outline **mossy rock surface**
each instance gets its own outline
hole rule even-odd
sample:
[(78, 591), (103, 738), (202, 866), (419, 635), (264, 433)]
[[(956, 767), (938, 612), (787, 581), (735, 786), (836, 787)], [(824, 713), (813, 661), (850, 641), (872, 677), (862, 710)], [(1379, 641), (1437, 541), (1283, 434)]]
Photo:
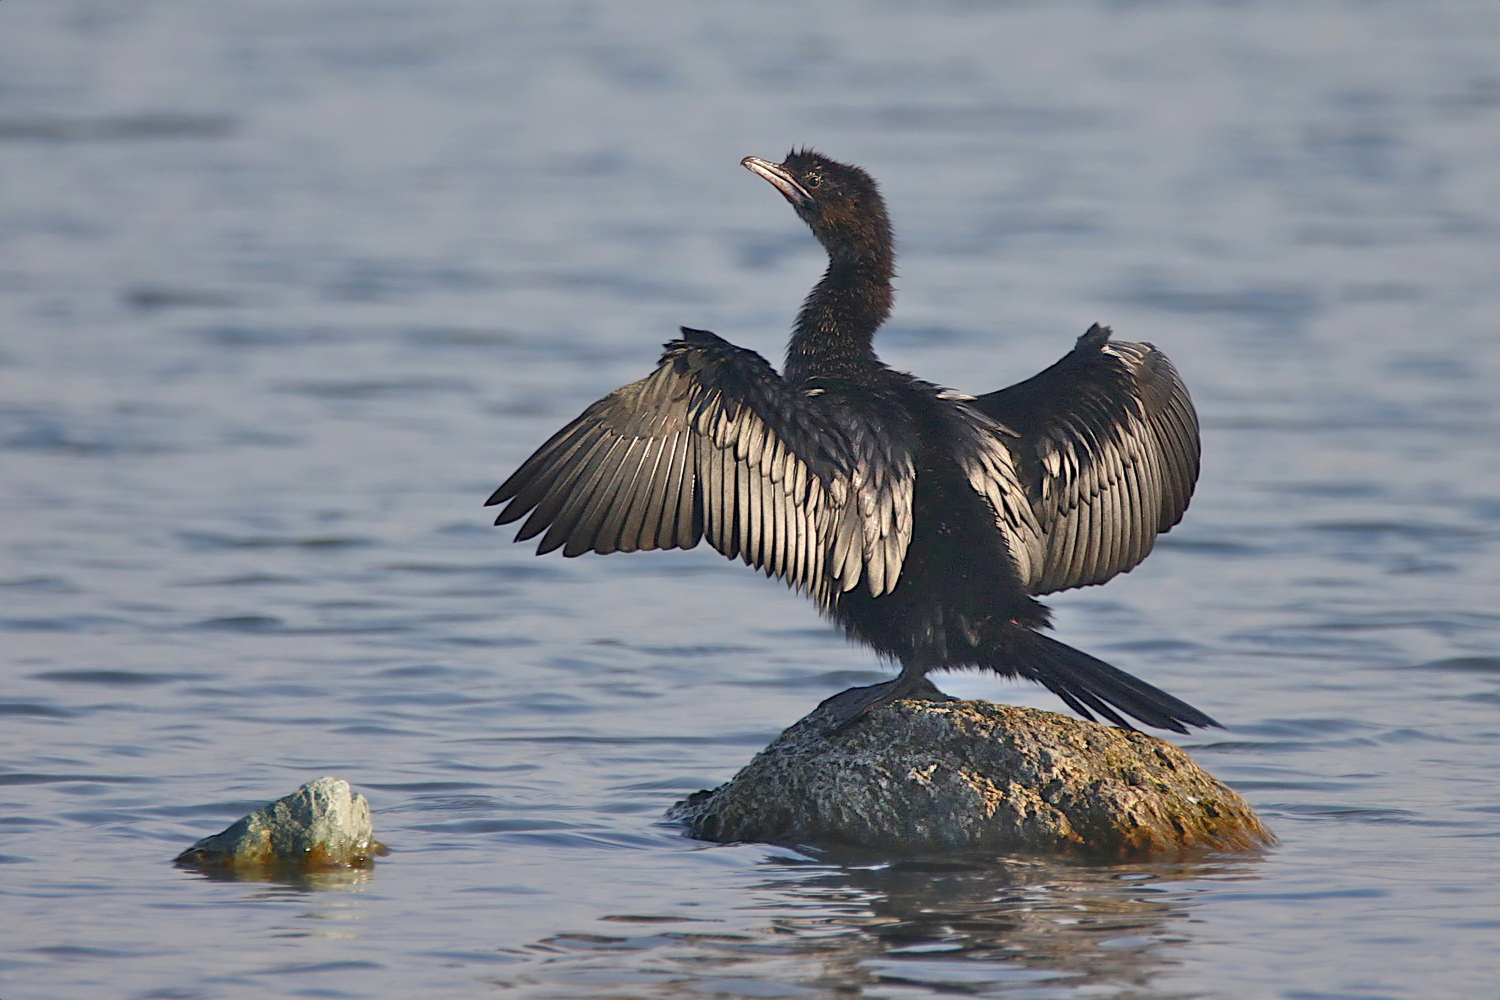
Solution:
[(832, 733), (820, 708), (784, 732), (723, 787), (694, 794), (668, 811), (667, 819), (683, 823), (692, 837), (719, 842), (747, 841), (810, 846), (851, 846), (917, 852), (971, 849), (1101, 855), (1122, 858), (1184, 853), (1256, 851), (1276, 840), (1239, 795), (1206, 773), (1179, 747), (1155, 737), (1040, 710), (975, 701), (903, 700), (880, 708), (844, 731)]
[(174, 860), (179, 866), (209, 870), (316, 870), (365, 866), (386, 850), (374, 837), (368, 801), (341, 779), (325, 776), (302, 785), (298, 790), (241, 818), (221, 833), (200, 840)]

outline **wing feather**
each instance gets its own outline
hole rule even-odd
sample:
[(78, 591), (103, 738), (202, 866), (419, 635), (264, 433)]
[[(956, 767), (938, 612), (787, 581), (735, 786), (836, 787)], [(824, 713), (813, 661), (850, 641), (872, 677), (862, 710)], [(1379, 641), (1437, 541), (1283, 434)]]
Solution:
[(517, 504), (535, 505), (534, 513), (525, 523), (518, 533), (518, 540), (530, 539), (550, 525), (568, 499), (570, 491), (579, 478), (592, 452), (607, 443), (598, 433), (581, 434), (575, 446), (555, 450), (544, 455), (540, 452), (532, 458), (545, 460), (531, 462), (533, 470), (522, 469), (517, 472), (538, 471), (544, 467), (557, 472), (557, 480), (528, 483), (522, 497), (517, 497)]
[(913, 462), (903, 443), (882, 441), (882, 451), (853, 443), (881, 439), (860, 425), (855, 411), (837, 408), (834, 394), (808, 394), (783, 381), (758, 354), (735, 347), (710, 333), (684, 329), (682, 339), (669, 343), (657, 371), (604, 397), (547, 441), (490, 497), (489, 504), (505, 503), (496, 524), (525, 520), (517, 540), (543, 535), (538, 552), (562, 548), (564, 555), (691, 547), (703, 538), (724, 555), (746, 561), (827, 603), (866, 580), (876, 597), (897, 585), (911, 537)]
[[(1034, 595), (1103, 582), (1136, 566), (1152, 549), (1156, 536), (1178, 523), (1188, 504), (1197, 478), (1200, 452), (1197, 417), (1186, 389), (1166, 356), (1149, 344), (1110, 341), (1108, 328), (1096, 325), (1083, 335), (1069, 355), (1033, 378), (966, 404), (995, 424), (991, 437), (1004, 442), (1010, 455), (1009, 470), (1032, 506), (1033, 524), (1013, 515), (1007, 529), (1005, 512), (997, 505), (997, 516), (1007, 531), (1019, 571)], [(1005, 492), (1003, 461), (1000, 469), (971, 467), (970, 480), (988, 496)]]

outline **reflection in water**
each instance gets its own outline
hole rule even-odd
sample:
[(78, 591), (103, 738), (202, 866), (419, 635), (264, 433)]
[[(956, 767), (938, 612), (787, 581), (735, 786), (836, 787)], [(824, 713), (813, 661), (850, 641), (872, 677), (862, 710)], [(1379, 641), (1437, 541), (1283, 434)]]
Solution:
[(1144, 986), (1163, 963), (1161, 945), (1179, 940), (1172, 925), (1187, 916), (1187, 901), (1160, 884), (1164, 881), (1250, 876), (1254, 863), (1243, 861), (1161, 865), (1099, 866), (1011, 859), (999, 860), (946, 858), (839, 868), (787, 887), (794, 895), (835, 905), (829, 917), (779, 919), (778, 928), (816, 935), (841, 927), (857, 932), (827, 958), (830, 978), (849, 983), (904, 982), (959, 986), (977, 991), (1067, 977), (1070, 990), (1087, 984)]
[(282, 899), (292, 894), (311, 893), (324, 891), (343, 892), (359, 890), (372, 880), (374, 871), (373, 864), (363, 867), (344, 867), (313, 871), (303, 871), (269, 868), (243, 868), (239, 869), (219, 868), (189, 869), (193, 875), (208, 881), (264, 883), (267, 887), (264, 893), (252, 894), (248, 899)]
[[(228, 869), (200, 870), (192, 873), (207, 881), (226, 883), (260, 883), (259, 887), (234, 898), (237, 905), (263, 908), (280, 916), (273, 917), (272, 932), (280, 940), (309, 938), (356, 942), (365, 937), (361, 927), (368, 903), (363, 896), (375, 873), (371, 866), (298, 872), (289, 870), (255, 869), (232, 870)], [(292, 971), (286, 966), (279, 966), (278, 972)]]
[(540, 941), (526, 951), (545, 971), (519, 972), (504, 981), (517, 988), (545, 984), (548, 996), (592, 996), (606, 978), (617, 984), (608, 996), (793, 996), (817, 994), (866, 996), (1006, 994), (1021, 991), (1032, 997), (1144, 991), (1170, 962), (1165, 946), (1187, 942), (1181, 926), (1193, 906), (1181, 883), (1258, 879), (1258, 862), (1242, 859), (1123, 865), (1095, 865), (1015, 858), (949, 857), (838, 864), (779, 856), (765, 862), (780, 871), (750, 890), (758, 897), (748, 911), (775, 914), (767, 924), (730, 932), (686, 917), (620, 913), (603, 919), (621, 926), (621, 933), (564, 933)]

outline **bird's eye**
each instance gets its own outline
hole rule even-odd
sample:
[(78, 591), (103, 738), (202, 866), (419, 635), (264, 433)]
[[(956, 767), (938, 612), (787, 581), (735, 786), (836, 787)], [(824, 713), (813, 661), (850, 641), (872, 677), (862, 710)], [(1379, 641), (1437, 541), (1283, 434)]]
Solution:
[(821, 182), (821, 177), (817, 174), (808, 174), (805, 179), (805, 186), (811, 189), (815, 189), (819, 187)]

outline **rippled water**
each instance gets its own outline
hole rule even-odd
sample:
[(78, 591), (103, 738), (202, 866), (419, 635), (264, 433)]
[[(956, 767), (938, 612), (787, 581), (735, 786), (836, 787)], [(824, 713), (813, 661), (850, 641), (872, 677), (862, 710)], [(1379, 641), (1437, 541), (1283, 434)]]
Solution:
[[(0, 7), (0, 997), (97, 997), (1486, 997), (1500, 995), (1500, 722), (1500, 330), (1500, 7), (1450, 0), (689, 3), (6, 0)], [(1285, 841), (1264, 858), (1102, 867), (1008, 858), (844, 859), (688, 842), (657, 819), (677, 797), (716, 784), (827, 693), (883, 676), (796, 597), (709, 552), (540, 560), (489, 525), (481, 500), (545, 435), (602, 392), (647, 371), (678, 323), (705, 327), (776, 358), (793, 309), (821, 266), (815, 245), (776, 194), (736, 165), (745, 153), (776, 157), (795, 141), (868, 166), (883, 182), (903, 244), (898, 314), (880, 343), (891, 362), (968, 391), (1004, 386), (1054, 359), (1094, 319), (1166, 348), (1192, 386), (1205, 422), (1205, 476), (1186, 522), (1130, 577), (1056, 599), (1061, 637), (1157, 682), (1231, 726), (1183, 741), (1200, 761), (1248, 796)], [(177, 850), (323, 772), (360, 786), (393, 853), (370, 872), (283, 884), (219, 882), (171, 868)], [(950, 692), (1058, 707), (1044, 691), (965, 674), (941, 681)]]

